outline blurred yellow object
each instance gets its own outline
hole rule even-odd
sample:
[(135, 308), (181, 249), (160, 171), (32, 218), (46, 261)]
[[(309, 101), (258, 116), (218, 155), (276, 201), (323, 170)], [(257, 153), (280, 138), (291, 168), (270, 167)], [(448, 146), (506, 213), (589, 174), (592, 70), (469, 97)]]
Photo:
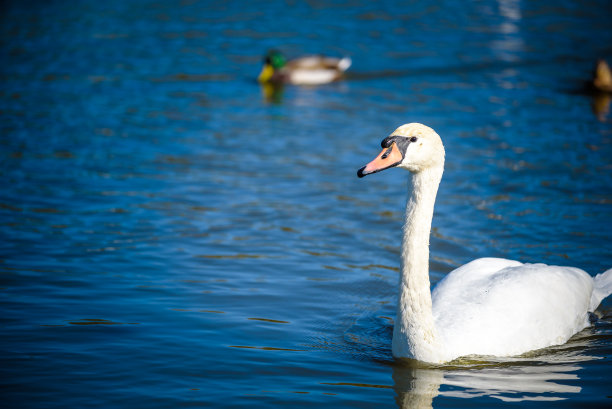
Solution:
[(595, 70), (593, 81), (593, 85), (597, 90), (608, 92), (612, 92), (612, 72), (609, 66), (605, 60), (601, 59), (597, 62)]
[(268, 64), (264, 64), (260, 73), (258, 77), (258, 81), (261, 83), (265, 83), (270, 82), (273, 76), (275, 71), (273, 67), (272, 66)]

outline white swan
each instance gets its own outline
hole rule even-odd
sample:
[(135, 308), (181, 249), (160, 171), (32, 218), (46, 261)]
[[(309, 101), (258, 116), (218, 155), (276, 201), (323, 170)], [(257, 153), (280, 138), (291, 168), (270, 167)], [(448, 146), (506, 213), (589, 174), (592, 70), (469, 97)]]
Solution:
[(602, 300), (612, 292), (612, 268), (594, 278), (579, 268), (529, 264), (498, 258), (483, 258), (472, 261), (452, 271), (430, 292), (429, 269), (429, 239), (435, 199), (443, 172), (445, 152), (440, 137), (433, 129), (418, 123), (411, 123), (399, 127), (381, 143), (383, 150), (379, 156), (358, 171), (359, 178), (395, 166), (411, 171), (409, 198), (407, 202), (401, 254), (402, 258), (396, 323), (393, 330), (392, 351), (394, 356), (414, 359), (431, 363), (443, 363), (466, 355), (483, 355), (506, 356), (518, 355), (528, 351), (564, 343), (573, 335), (589, 325), (589, 312), (594, 311)]

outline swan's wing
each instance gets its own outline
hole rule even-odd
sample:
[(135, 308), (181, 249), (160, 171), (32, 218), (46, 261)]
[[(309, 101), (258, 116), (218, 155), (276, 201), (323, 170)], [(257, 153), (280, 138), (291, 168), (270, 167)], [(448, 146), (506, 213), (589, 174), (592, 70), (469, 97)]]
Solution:
[(518, 261), (500, 258), (479, 258), (457, 268), (449, 273), (437, 284), (432, 293), (432, 297), (435, 297), (436, 292), (446, 292), (463, 287), (472, 287), (476, 282), (489, 277), (495, 274), (499, 271), (505, 268), (510, 267), (522, 266), (524, 264)]
[(587, 273), (579, 269), (570, 267), (549, 266), (542, 264), (522, 264), (515, 261), (500, 259), (478, 259), (453, 271), (437, 285), (432, 294), (433, 311), (436, 328), (445, 348), (455, 357), (477, 353), (487, 355), (517, 355), (528, 351), (566, 342), (571, 336), (588, 325), (588, 311), (594, 281)]
[(609, 296), (612, 292), (612, 269), (608, 269), (608, 270), (594, 277), (594, 286), (593, 293), (591, 298), (590, 307), (590, 311), (594, 311), (598, 307), (602, 300)]

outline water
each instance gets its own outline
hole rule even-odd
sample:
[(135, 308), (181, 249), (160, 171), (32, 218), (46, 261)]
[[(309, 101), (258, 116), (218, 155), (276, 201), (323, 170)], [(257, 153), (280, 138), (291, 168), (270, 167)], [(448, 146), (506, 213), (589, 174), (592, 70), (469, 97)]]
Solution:
[[(380, 140), (401, 124), (417, 120), (435, 128), (445, 141), (448, 162), (438, 198), (431, 241), (431, 277), (434, 284), (453, 268), (477, 257), (492, 256), (576, 266), (594, 275), (612, 266), (612, 128), (608, 101), (582, 92), (596, 58), (612, 56), (611, 8), (608, 1), (516, 2), (301, 2), (111, 1), (102, 2), (7, 2), (1, 11), (0, 194), (0, 347), (3, 408), (66, 408), (273, 407), (487, 407), (517, 403), (526, 407), (610, 406), (610, 363), (612, 359), (612, 301), (607, 299), (599, 309), (600, 320), (564, 345), (514, 358), (460, 362), (440, 367), (395, 361), (390, 350), (396, 295), (401, 220), (406, 192), (406, 173), (395, 169), (360, 181), (354, 173), (378, 152)], [(255, 80), (263, 53), (273, 46), (291, 55), (318, 52), (352, 57), (351, 77), (341, 83), (318, 87), (289, 87), (267, 98)]]

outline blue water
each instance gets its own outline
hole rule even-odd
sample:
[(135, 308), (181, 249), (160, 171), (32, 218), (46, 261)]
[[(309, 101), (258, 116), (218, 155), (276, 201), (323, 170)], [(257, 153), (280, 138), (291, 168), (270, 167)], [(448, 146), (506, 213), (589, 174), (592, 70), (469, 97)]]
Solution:
[[(612, 8), (609, 1), (348, 2), (109, 1), (8, 1), (0, 14), (0, 176), (0, 398), (4, 408), (332, 407), (337, 408), (489, 407), (496, 406), (545, 407), (607, 406), (611, 404), (612, 300), (605, 300), (598, 312), (601, 319), (563, 345), (514, 358), (471, 361), (438, 367), (393, 360), (390, 348), (396, 298), (400, 235), (407, 173), (394, 169), (360, 181), (355, 172), (378, 152), (380, 140), (402, 123), (418, 121), (437, 129), (447, 147), (446, 169), (437, 200), (431, 240), (431, 277), (433, 284), (454, 268), (476, 257), (492, 256), (581, 267), (593, 275), (612, 267), (612, 127), (608, 97), (591, 95), (583, 88), (598, 57), (612, 59)], [(353, 58), (347, 81), (319, 87), (287, 87), (271, 97), (255, 82), (263, 53), (277, 47), (291, 57), (313, 52)]]

